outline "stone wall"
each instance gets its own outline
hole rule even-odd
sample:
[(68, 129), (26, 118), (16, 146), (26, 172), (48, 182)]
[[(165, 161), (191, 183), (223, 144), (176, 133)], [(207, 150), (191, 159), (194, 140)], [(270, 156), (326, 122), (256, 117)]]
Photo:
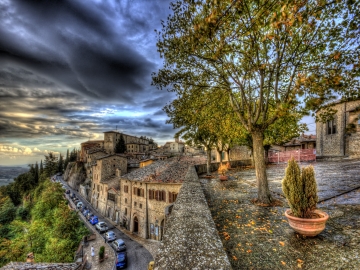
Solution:
[(198, 178), (196, 171), (194, 167), (190, 167), (187, 174), (171, 213), (166, 223), (164, 236), (160, 246), (158, 254), (155, 259), (155, 270), (170, 269), (231, 269), (230, 263), (224, 250), (209, 209)]
[(230, 149), (230, 160), (247, 160), (252, 158), (251, 150), (249, 147), (245, 146), (236, 146)]
[[(240, 160), (230, 161), (231, 167), (246, 166), (250, 166), (252, 162), (251, 158), (247, 160)], [(195, 165), (195, 168), (198, 174), (202, 174), (207, 172), (207, 165), (205, 164), (201, 164), (199, 165)], [(210, 164), (210, 171), (212, 172), (217, 170), (220, 164), (219, 162), (215, 162)]]

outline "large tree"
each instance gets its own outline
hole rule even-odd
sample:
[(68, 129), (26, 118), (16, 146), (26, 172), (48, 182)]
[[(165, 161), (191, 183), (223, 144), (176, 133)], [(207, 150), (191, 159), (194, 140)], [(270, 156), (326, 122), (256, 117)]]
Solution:
[[(263, 146), (266, 131), (290, 113), (302, 112), (305, 104), (307, 109), (316, 108), (336, 95), (347, 97), (358, 95), (359, 85), (359, 39), (360, 12), (359, 1), (293, 0), (284, 1), (252, 0), (205, 0), (201, 1), (185, 0), (171, 4), (172, 13), (164, 23), (162, 30), (158, 32), (158, 49), (161, 55), (165, 59), (163, 68), (153, 75), (153, 82), (158, 88), (176, 92), (180, 98), (191, 88), (205, 98), (203, 92), (220, 91), (228, 97), (228, 104), (236, 115), (236, 119), (251, 136), (258, 187), (258, 201), (264, 203), (272, 203), (267, 179)], [(206, 99), (213, 99), (207, 95)]]

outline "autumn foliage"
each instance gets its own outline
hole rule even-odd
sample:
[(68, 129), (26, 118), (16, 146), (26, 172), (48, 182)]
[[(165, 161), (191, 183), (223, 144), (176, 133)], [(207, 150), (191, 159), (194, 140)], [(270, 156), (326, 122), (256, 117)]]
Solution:
[(290, 206), (292, 212), (294, 216), (302, 218), (310, 218), (312, 214), (312, 211), (316, 209), (316, 204), (318, 200), (317, 191), (317, 185), (316, 183), (314, 169), (312, 165), (304, 168), (300, 171), (299, 165), (297, 163), (293, 158), (288, 163), (286, 170), (284, 179), (282, 181), (282, 189), (287, 199)]

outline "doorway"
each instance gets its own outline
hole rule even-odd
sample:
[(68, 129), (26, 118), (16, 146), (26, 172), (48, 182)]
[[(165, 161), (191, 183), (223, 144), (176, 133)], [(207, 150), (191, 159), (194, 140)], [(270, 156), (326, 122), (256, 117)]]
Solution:
[(138, 233), (139, 226), (138, 221), (138, 219), (135, 215), (134, 220), (133, 233)]

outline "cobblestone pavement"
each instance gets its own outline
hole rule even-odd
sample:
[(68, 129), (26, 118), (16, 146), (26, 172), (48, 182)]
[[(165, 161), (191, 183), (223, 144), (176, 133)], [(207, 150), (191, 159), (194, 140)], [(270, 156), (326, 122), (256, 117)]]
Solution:
[(360, 269), (360, 160), (341, 160), (343, 161), (313, 163), (317, 179), (320, 202), (317, 207), (327, 212), (330, 216), (325, 229), (321, 234), (313, 238), (305, 238), (294, 232), (289, 226), (283, 212), (289, 207), (281, 192), (281, 181), (284, 176), (286, 165), (272, 165), (268, 167), (269, 184), (274, 197), (282, 201), (283, 205), (275, 207), (260, 207), (252, 204), (250, 200), (257, 197), (257, 192), (254, 169), (234, 170), (229, 171), (229, 180), (225, 182), (219, 182), (216, 172), (213, 179), (200, 178), (214, 220), (233, 269)]

